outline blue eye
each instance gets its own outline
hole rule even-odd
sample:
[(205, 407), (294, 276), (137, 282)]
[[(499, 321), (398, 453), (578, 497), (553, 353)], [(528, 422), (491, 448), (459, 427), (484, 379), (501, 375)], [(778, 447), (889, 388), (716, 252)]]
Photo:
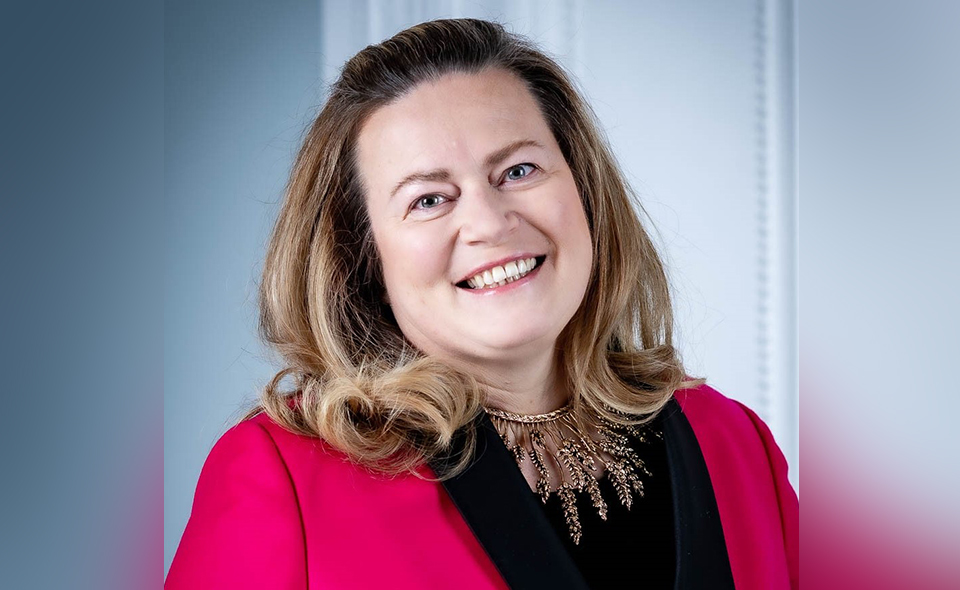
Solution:
[(505, 171), (503, 178), (503, 181), (514, 181), (521, 180), (531, 174), (537, 169), (535, 165), (527, 163), (524, 163), (513, 166)]
[(445, 202), (446, 198), (440, 195), (433, 194), (431, 195), (426, 195), (419, 198), (414, 202), (413, 207), (415, 209), (431, 209), (438, 206), (444, 202)]

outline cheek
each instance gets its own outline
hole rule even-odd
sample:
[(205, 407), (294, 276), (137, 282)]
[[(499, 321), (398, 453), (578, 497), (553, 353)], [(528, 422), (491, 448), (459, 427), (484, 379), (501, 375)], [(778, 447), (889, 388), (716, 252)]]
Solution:
[(564, 191), (560, 200), (561, 206), (557, 208), (558, 216), (556, 223), (567, 239), (583, 257), (592, 258), (592, 241), (590, 235), (589, 227), (579, 194), (574, 186)]
[(445, 275), (446, 263), (435, 243), (426, 236), (413, 232), (395, 232), (378, 241), (385, 283), (391, 305), (405, 307), (420, 299), (420, 293), (425, 289), (440, 282), (446, 282)]
[(588, 223), (586, 217), (579, 194), (575, 187), (566, 190), (561, 200), (562, 206), (557, 208), (559, 214), (557, 225), (559, 231), (571, 265), (571, 280), (579, 284), (585, 289), (591, 274), (593, 263), (593, 246)]

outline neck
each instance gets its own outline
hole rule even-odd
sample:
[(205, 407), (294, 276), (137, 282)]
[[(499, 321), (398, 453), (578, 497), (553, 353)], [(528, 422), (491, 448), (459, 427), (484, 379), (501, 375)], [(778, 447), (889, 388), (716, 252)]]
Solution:
[(559, 368), (554, 350), (550, 350), (538, 358), (530, 359), (523, 362), (513, 362), (481, 367), (477, 372), (482, 383), (486, 386), (488, 394), (487, 406), (518, 414), (529, 415), (547, 413), (564, 406), (569, 399), (570, 395)]

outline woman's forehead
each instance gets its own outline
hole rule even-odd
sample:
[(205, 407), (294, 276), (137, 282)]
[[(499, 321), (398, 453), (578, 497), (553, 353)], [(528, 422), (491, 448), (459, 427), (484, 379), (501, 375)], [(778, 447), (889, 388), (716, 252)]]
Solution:
[(502, 70), (486, 70), (475, 74), (453, 73), (419, 85), (396, 101), (377, 110), (367, 119), (358, 137), (359, 165), (364, 176), (405, 175), (411, 172), (408, 168), (426, 169), (442, 167), (452, 160), (474, 161), (483, 164), (490, 154), (514, 142), (527, 141), (548, 148), (556, 145), (551, 130), (542, 116), (539, 106), (523, 81), (514, 75)]

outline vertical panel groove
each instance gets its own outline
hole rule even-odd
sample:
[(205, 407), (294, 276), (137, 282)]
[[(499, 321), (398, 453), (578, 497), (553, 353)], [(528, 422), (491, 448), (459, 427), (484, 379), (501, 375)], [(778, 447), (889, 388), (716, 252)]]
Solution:
[(770, 373), (771, 333), (769, 289), (770, 261), (769, 251), (770, 247), (769, 234), (770, 219), (768, 169), (767, 163), (769, 159), (768, 144), (766, 56), (767, 48), (766, 27), (767, 21), (766, 0), (757, 0), (754, 26), (755, 58), (754, 66), (755, 78), (756, 121), (755, 133), (756, 167), (756, 261), (757, 267), (756, 278), (757, 316), (756, 321), (757, 337), (756, 368), (757, 402), (755, 410), (766, 419), (770, 420), (771, 410)]

